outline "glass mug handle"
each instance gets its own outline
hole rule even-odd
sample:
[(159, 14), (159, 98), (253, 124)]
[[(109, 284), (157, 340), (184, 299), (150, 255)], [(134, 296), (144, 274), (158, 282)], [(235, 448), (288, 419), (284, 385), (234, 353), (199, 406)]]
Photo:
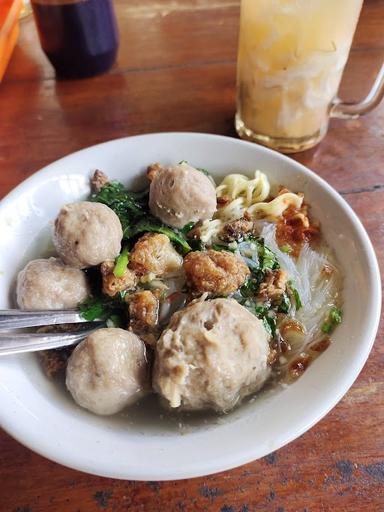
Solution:
[(372, 87), (368, 94), (361, 102), (353, 103), (345, 103), (337, 97), (333, 102), (330, 111), (330, 117), (335, 118), (350, 119), (354, 119), (371, 111), (377, 106), (384, 97), (384, 62), (379, 71)]

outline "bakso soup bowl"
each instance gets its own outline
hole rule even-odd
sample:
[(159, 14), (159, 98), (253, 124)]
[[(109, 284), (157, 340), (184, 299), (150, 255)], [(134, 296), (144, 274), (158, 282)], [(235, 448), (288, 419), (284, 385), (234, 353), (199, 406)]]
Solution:
[(251, 176), (257, 168), (265, 173), (273, 184), (284, 186), (295, 192), (304, 192), (306, 201), (311, 205), (311, 215), (319, 221), (324, 238), (335, 254), (343, 277), (342, 297), (343, 321), (333, 333), (331, 346), (313, 362), (300, 378), (285, 386), (270, 386), (227, 415), (203, 414), (180, 417), (164, 413), (152, 396), (144, 404), (112, 417), (99, 417), (77, 406), (63, 386), (45, 378), (36, 354), (0, 357), (0, 417), (2, 427), (15, 438), (31, 449), (58, 463), (92, 474), (123, 479), (152, 480), (178, 479), (209, 474), (239, 466), (266, 455), (292, 441), (309, 429), (333, 408), (354, 382), (368, 357), (377, 331), (381, 303), (379, 270), (372, 245), (361, 223), (350, 207), (332, 187), (305, 167), (287, 157), (253, 144), (220, 136), (192, 133), (161, 133), (115, 140), (79, 151), (47, 166), (22, 183), (0, 203), (1, 256), (0, 307), (7, 308), (14, 306), (15, 278), (22, 267), (31, 259), (52, 254), (51, 237), (52, 224), (62, 205), (86, 198), (89, 193), (89, 178), (94, 169), (102, 169), (112, 178), (136, 189), (145, 184), (145, 170), (148, 164), (158, 162), (169, 165), (185, 160), (195, 166), (207, 169), (217, 182), (229, 173), (239, 172)]

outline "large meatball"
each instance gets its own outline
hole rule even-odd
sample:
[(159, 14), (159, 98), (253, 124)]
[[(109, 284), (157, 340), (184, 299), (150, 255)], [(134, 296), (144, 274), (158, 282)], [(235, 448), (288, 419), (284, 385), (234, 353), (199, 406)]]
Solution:
[(74, 399), (79, 405), (97, 414), (104, 415), (110, 415), (120, 411), (137, 400), (149, 389), (148, 376), (148, 366), (145, 345), (134, 333), (117, 328), (103, 328), (95, 331), (76, 347), (69, 360), (66, 375), (66, 384)]
[(85, 275), (81, 270), (69, 267), (56, 258), (31, 260), (19, 274), (17, 280), (17, 303), (20, 308), (26, 310), (43, 310), (68, 309), (75, 308), (78, 304), (86, 299), (89, 294), (89, 290)]
[(210, 301), (193, 303), (185, 309), (174, 314), (168, 327), (163, 333), (156, 346), (156, 355), (153, 378), (153, 386), (168, 402), (170, 407), (191, 410), (212, 409), (218, 411), (229, 411), (246, 396), (258, 390), (266, 380), (269, 374), (267, 359), (270, 352), (267, 333), (262, 322), (234, 300), (219, 298)]
[(216, 195), (215, 188), (210, 179), (201, 172), (185, 163), (170, 167), (159, 167), (155, 172), (151, 174), (152, 181), (150, 186), (149, 205), (151, 212), (165, 223), (176, 228), (181, 228), (191, 222), (195, 222), (202, 220), (211, 219), (216, 209)]
[(53, 239), (57, 252), (64, 262), (71, 266), (78, 268), (84, 268), (97, 265), (107, 260), (116, 258), (120, 251), (123, 234), (121, 223), (117, 215), (107, 205), (85, 201), (64, 205), (55, 221), (55, 227)]

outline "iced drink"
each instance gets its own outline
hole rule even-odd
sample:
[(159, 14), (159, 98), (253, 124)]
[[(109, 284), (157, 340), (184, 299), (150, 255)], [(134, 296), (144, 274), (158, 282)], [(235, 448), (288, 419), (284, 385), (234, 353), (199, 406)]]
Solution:
[(242, 0), (241, 13), (237, 79), (237, 105), (236, 128), (241, 136), (260, 141), (272, 146), (284, 146), (284, 140), (288, 149), (296, 145), (314, 145), (307, 142), (318, 139), (326, 132), (330, 105), (337, 93), (343, 70), (346, 63), (363, 0)]

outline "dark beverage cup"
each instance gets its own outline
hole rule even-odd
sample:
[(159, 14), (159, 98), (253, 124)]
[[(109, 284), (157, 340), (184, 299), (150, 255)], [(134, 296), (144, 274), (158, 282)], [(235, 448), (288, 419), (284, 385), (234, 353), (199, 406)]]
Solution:
[(108, 71), (115, 61), (118, 47), (118, 33), (112, 0), (32, 0), (32, 6), (42, 48), (55, 69), (58, 76), (62, 78), (82, 78), (96, 75)]

